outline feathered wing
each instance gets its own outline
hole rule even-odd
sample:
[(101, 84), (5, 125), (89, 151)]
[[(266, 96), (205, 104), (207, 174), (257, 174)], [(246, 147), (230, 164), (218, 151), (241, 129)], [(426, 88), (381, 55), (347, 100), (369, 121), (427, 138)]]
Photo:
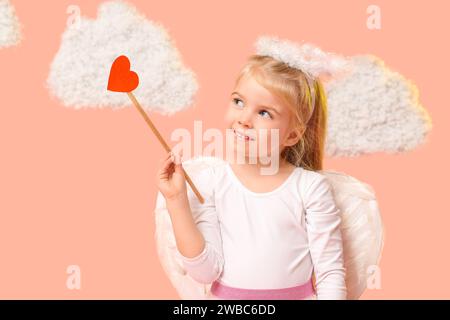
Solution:
[[(155, 237), (158, 255), (164, 270), (175, 288), (181, 299), (202, 300), (210, 299), (209, 295), (211, 284), (203, 284), (196, 281), (189, 276), (184, 268), (181, 260), (176, 254), (176, 243), (171, 220), (166, 207), (166, 203), (162, 194), (158, 192), (155, 211)], [(199, 157), (183, 162), (183, 167), (189, 176), (192, 178), (204, 168), (221, 164), (223, 160), (212, 157)], [(194, 193), (187, 193), (191, 196)]]
[(378, 266), (384, 243), (384, 229), (375, 193), (371, 186), (343, 173), (328, 170), (318, 171), (327, 177), (333, 188), (336, 204), (340, 208), (342, 215), (341, 229), (344, 248), (344, 262), (346, 270), (347, 299), (358, 299), (363, 293), (367, 287), (368, 278), (371, 276), (372, 268)]

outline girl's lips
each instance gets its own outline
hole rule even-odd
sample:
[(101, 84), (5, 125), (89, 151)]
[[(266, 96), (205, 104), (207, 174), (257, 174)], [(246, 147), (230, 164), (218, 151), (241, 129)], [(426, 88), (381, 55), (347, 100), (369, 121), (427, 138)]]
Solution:
[(246, 141), (254, 141), (255, 139), (250, 137), (250, 136), (244, 134), (235, 130), (234, 128), (233, 130), (234, 134), (240, 139), (242, 139)]

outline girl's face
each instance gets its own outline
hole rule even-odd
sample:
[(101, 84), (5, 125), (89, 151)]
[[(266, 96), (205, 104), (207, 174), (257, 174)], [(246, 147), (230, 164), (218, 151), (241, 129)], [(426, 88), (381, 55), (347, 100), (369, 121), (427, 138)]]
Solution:
[[(230, 96), (230, 102), (225, 117), (225, 124), (234, 137), (232, 147), (235, 153), (239, 150), (243, 150), (237, 148), (237, 143), (245, 144), (245, 156), (249, 157), (249, 144), (256, 144), (259, 151), (260, 149), (260, 143), (267, 143), (267, 155), (271, 156), (276, 144), (278, 144), (278, 156), (285, 147), (293, 145), (299, 141), (299, 131), (291, 129), (290, 125), (291, 121), (292, 113), (277, 97), (273, 95), (250, 76), (247, 75), (242, 77)], [(271, 134), (271, 129), (278, 130), (278, 136)]]

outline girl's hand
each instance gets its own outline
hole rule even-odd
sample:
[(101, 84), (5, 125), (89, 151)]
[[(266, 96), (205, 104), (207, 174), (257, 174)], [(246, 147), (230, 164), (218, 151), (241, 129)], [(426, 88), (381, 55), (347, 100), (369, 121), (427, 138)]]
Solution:
[(181, 161), (181, 154), (174, 154), (173, 152), (169, 152), (166, 156), (166, 158), (161, 161), (161, 167), (158, 171), (156, 179), (157, 186), (160, 191), (167, 200), (176, 199), (182, 196), (186, 195), (187, 191), (186, 182), (182, 168)]

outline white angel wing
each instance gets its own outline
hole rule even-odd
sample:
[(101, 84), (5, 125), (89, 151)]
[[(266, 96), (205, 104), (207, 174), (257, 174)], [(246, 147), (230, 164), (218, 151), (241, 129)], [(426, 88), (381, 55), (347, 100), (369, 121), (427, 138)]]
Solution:
[(332, 185), (336, 203), (342, 213), (341, 231), (343, 239), (344, 251), (344, 260), (346, 271), (347, 299), (358, 299), (363, 293), (367, 287), (367, 281), (371, 274), (369, 274), (370, 269), (378, 265), (381, 255), (384, 243), (384, 230), (375, 193), (371, 186), (343, 173), (323, 169), (320, 173), (326, 176)]
[[(158, 255), (164, 270), (175, 288), (181, 299), (186, 300), (205, 300), (210, 299), (209, 295), (211, 284), (203, 284), (196, 281), (187, 274), (180, 259), (176, 254), (176, 243), (171, 220), (166, 207), (166, 203), (162, 194), (158, 192), (155, 211), (155, 237)], [(183, 167), (188, 175), (192, 178), (194, 176), (204, 168), (217, 165), (223, 163), (223, 160), (212, 157), (197, 157), (183, 162)]]

